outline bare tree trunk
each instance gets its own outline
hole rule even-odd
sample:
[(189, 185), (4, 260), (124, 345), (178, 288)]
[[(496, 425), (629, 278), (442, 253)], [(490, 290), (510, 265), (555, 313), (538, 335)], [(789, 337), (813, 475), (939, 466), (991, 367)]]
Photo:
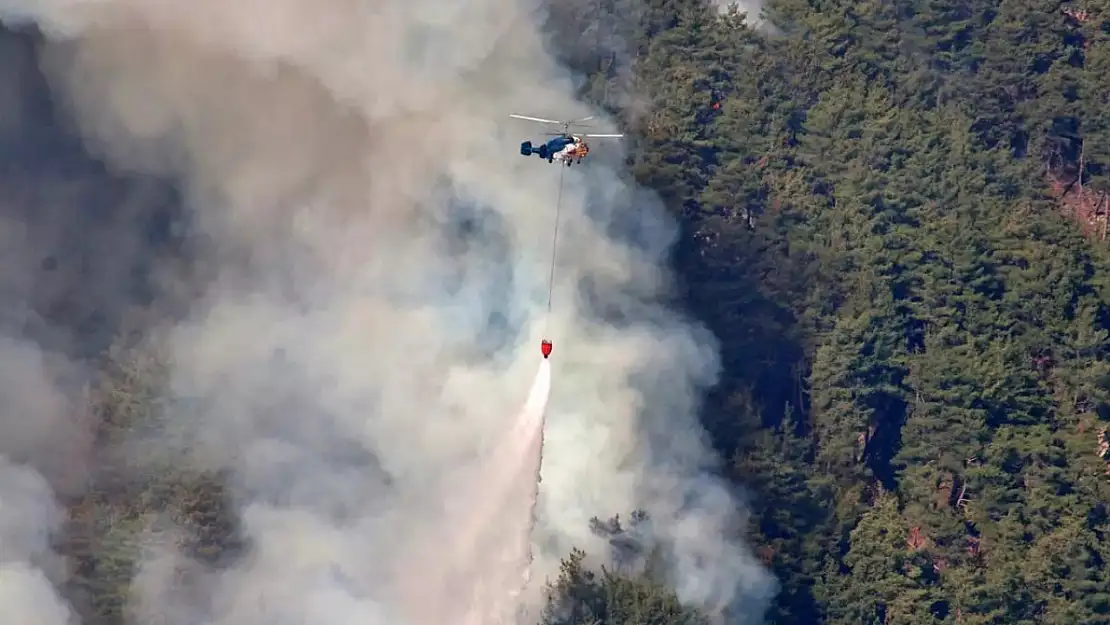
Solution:
[(1081, 149), (1079, 158), (1078, 179), (1077, 177), (1078, 187), (1078, 193), (1079, 199), (1078, 206), (1078, 210), (1082, 212), (1085, 209), (1083, 180), (1085, 168), (1085, 141), (1081, 139)]
[(1107, 210), (1110, 206), (1107, 205), (1108, 195), (1104, 192), (1099, 199), (1099, 206), (1103, 219), (1102, 223), (1101, 240), (1105, 241), (1107, 233), (1107, 226), (1110, 221), (1110, 215)]

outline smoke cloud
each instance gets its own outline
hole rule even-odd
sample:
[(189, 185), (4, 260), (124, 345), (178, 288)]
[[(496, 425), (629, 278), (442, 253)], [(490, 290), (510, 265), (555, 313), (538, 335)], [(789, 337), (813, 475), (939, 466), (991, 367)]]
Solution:
[[(53, 490), (41, 472), (30, 465), (16, 464), (6, 458), (11, 454), (16, 457), (57, 458), (49, 453), (68, 451), (55, 444), (59, 441), (51, 435), (51, 428), (62, 427), (66, 432), (64, 401), (42, 366), (41, 354), (38, 349), (0, 338), (0, 483), (0, 621), (41, 625), (68, 625), (72, 616), (69, 607), (55, 592), (53, 584), (61, 581), (61, 563), (49, 548), (50, 533), (58, 528), (63, 516), (57, 505)], [(62, 467), (56, 463), (38, 469), (49, 474), (56, 474)]]
[[(200, 293), (145, 332), (170, 346), (173, 425), (158, 437), (161, 450), (200, 470), (223, 470), (230, 478), (251, 550), (227, 570), (201, 572), (184, 585), (179, 572), (190, 565), (169, 539), (153, 539), (134, 584), (137, 615), (158, 613), (159, 622), (222, 625), (464, 622), (509, 582), (476, 583), (505, 571), (488, 553), (498, 541), (479, 542), (470, 558), (451, 555), (467, 538), (474, 509), (498, 510), (482, 534), (509, 541), (528, 502), (533, 469), (499, 448), (526, 403), (542, 335), (555, 341), (534, 549), (534, 580), (552, 572), (571, 545), (604, 554), (605, 544), (589, 530), (589, 518), (644, 508), (683, 598), (740, 623), (759, 622), (775, 582), (743, 545), (736, 500), (706, 472), (714, 466), (695, 416), (701, 394), (719, 375), (712, 336), (657, 302), (669, 286), (663, 262), (676, 233), (652, 194), (631, 187), (616, 168), (620, 146), (594, 146), (591, 164), (566, 170), (553, 313), (545, 315), (554, 198), (559, 194), (559, 169), (518, 155), (518, 142), (547, 130), (507, 121), (510, 112), (564, 119), (594, 113), (571, 97), (573, 82), (546, 51), (532, 5), (524, 0), (433, 1), (271, 0), (170, 2), (158, 0), (4, 0), (0, 12), (7, 22), (33, 22), (47, 34), (42, 68), (89, 150), (117, 170), (176, 179), (189, 209), (187, 229), (198, 268), (185, 292)], [(529, 477), (506, 488), (521, 495), (501, 500), (488, 468)]]

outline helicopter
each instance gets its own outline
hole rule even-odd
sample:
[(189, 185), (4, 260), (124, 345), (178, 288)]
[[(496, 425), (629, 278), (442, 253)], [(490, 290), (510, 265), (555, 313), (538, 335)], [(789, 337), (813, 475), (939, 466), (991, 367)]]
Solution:
[(513, 114), (509, 114), (512, 118), (543, 123), (553, 124), (562, 126), (562, 131), (545, 133), (554, 137), (540, 145), (535, 147), (531, 141), (522, 142), (520, 148), (521, 155), (528, 156), (535, 154), (551, 163), (557, 160), (569, 167), (575, 162), (580, 163), (589, 152), (589, 147), (584, 138), (621, 138), (624, 134), (590, 134), (574, 135), (570, 133), (570, 126), (578, 125), (595, 118), (591, 116), (571, 121), (561, 121)]

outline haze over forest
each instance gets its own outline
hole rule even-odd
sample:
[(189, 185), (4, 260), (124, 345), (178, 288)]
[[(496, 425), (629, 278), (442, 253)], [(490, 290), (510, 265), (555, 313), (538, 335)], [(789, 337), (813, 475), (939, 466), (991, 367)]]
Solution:
[[(836, 2), (781, 0), (732, 7), (702, 0), (412, 1), (272, 0), (266, 3), (0, 0), (0, 409), (0, 622), (31, 625), (523, 624), (710, 625), (1110, 624), (1110, 366), (1110, 247), (1110, 7), (1094, 1)], [(551, 129), (509, 119), (510, 112), (564, 120), (598, 114), (592, 133), (626, 133), (624, 140), (591, 140), (589, 159), (568, 168), (521, 156), (518, 145)], [(538, 354), (541, 337), (555, 343), (550, 361)], [(556, 207), (560, 219), (553, 273), (551, 252)]]

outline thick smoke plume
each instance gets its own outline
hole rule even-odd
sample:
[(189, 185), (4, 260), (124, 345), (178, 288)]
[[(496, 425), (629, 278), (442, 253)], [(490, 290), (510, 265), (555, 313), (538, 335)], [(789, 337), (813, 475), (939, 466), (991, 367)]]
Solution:
[(62, 564), (50, 550), (50, 533), (58, 529), (63, 517), (45, 473), (60, 483), (66, 483), (65, 453), (79, 452), (53, 433), (58, 430), (72, 434), (78, 430), (66, 423), (67, 415), (72, 413), (41, 351), (32, 345), (0, 337), (0, 622), (40, 625), (68, 625), (71, 617), (70, 608), (56, 593), (52, 584), (61, 582)]
[[(528, 458), (496, 447), (515, 426), (539, 353), (558, 169), (518, 154), (517, 143), (547, 129), (510, 125), (508, 112), (572, 119), (593, 113), (570, 97), (572, 81), (545, 50), (532, 5), (522, 0), (433, 1), (271, 0), (173, 2), (158, 0), (5, 0), (0, 10), (7, 22), (34, 22), (49, 38), (42, 67), (89, 149), (119, 171), (175, 178), (189, 208), (188, 233), (203, 281), (176, 292), (200, 292), (171, 319), (145, 330), (171, 347), (172, 423), (158, 444), (181, 462), (229, 474), (251, 550), (231, 567), (180, 583), (185, 556), (155, 539), (134, 583), (135, 614), (157, 614), (160, 623), (221, 625), (466, 622), (520, 582), (499, 580), (520, 551), (515, 533), (531, 503)], [(706, 471), (712, 467), (696, 417), (699, 396), (718, 374), (714, 343), (707, 333), (654, 301), (668, 288), (663, 260), (675, 234), (652, 194), (630, 187), (606, 163), (603, 147), (595, 146), (592, 165), (567, 172), (553, 314), (545, 329), (556, 345), (534, 548), (534, 579), (549, 573), (573, 544), (603, 556), (607, 546), (589, 531), (589, 518), (644, 508), (683, 599), (740, 623), (758, 622), (774, 582), (741, 542), (737, 503)], [(476, 509), (486, 519), (477, 547), (465, 553)], [(482, 489), (471, 486), (492, 464), (497, 468)]]

